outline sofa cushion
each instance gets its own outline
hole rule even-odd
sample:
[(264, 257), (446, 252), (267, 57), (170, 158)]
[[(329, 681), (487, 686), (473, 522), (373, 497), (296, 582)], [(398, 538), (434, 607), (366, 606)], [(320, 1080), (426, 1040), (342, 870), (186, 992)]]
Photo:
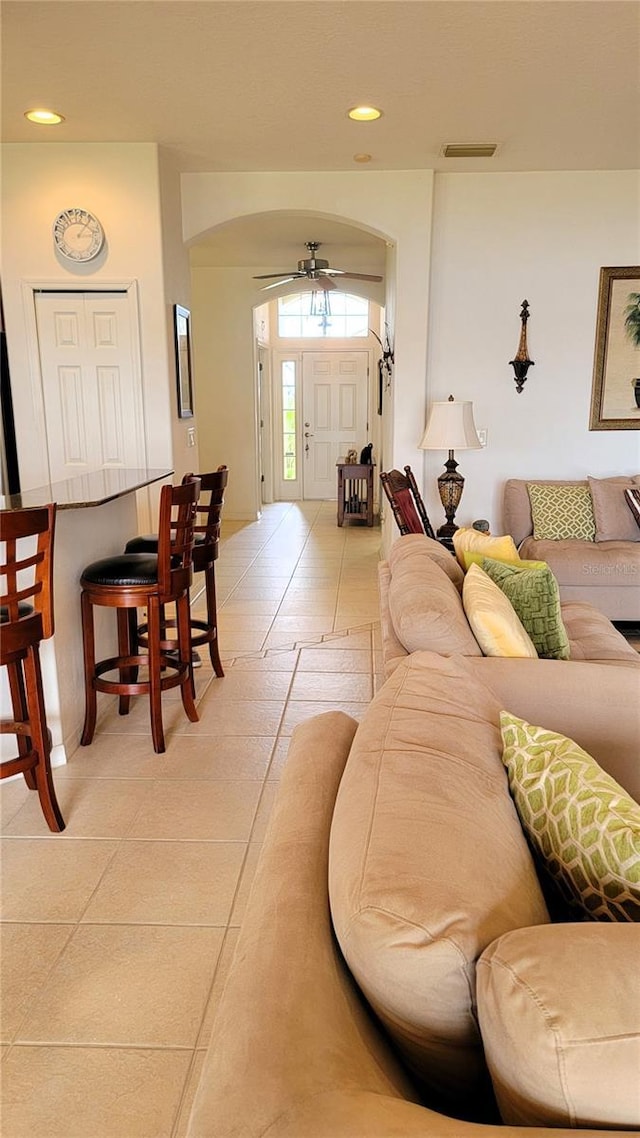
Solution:
[(531, 507), (534, 538), (552, 540), (576, 539), (593, 541), (595, 537), (595, 523), (591, 495), (587, 485), (566, 486), (560, 487), (542, 483), (527, 483)]
[(593, 508), (596, 528), (595, 537), (596, 542), (616, 540), (633, 541), (640, 541), (640, 530), (636, 524), (625, 499), (625, 490), (639, 485), (636, 476), (601, 479), (589, 477), (588, 481), (593, 503)]
[(477, 965), (479, 1019), (485, 1051), (503, 1121), (508, 1124), (545, 1127), (622, 1128), (636, 1131), (640, 1126), (640, 1008), (637, 967), (640, 951), (640, 927), (631, 925), (563, 924), (517, 929), (495, 940), (484, 952)]
[[(574, 601), (561, 602), (561, 611), (570, 646), (570, 656), (572, 660), (610, 661), (625, 662), (640, 668), (640, 656), (605, 615), (588, 602)], [(637, 696), (640, 702), (640, 683)]]
[(600, 587), (630, 588), (640, 593), (640, 543), (618, 542), (589, 542), (573, 539), (561, 541), (539, 540), (529, 537), (522, 544), (519, 552), (522, 559), (541, 559), (548, 563), (560, 586), (581, 586), (589, 590)]
[(513, 539), (510, 535), (494, 536), (477, 531), (471, 527), (462, 527), (453, 534), (453, 543), (457, 559), (463, 569), (467, 568), (464, 557), (465, 552), (474, 552), (500, 559), (518, 560), (518, 553)]
[(522, 569), (486, 558), (481, 566), (489, 577), (496, 583), (509, 599), (531, 639), (539, 656), (554, 659), (568, 659), (570, 654), (569, 642), (562, 618), (558, 584), (548, 565), (542, 568)]
[(358, 728), (338, 795), (331, 830), (329, 877), (331, 908), (336, 935), (353, 976), (432, 1102), (437, 1101), (456, 1115), (463, 1108), (473, 1113), (486, 1088), (486, 1076), (475, 1010), (475, 959), (491, 941), (509, 929), (545, 922), (548, 916), (530, 853), (509, 794), (501, 759), (500, 704), (483, 683), (470, 675), (468, 662), (418, 652), (400, 663), (369, 706)]
[(390, 552), (389, 563), (391, 570), (388, 597), (391, 617), (396, 636), (408, 651), (427, 650), (447, 655), (481, 655), (481, 650), (473, 635), (465, 616), (460, 595), (451, 577), (451, 567), (463, 578), (462, 571), (450, 553), (439, 546), (438, 558), (448, 558), (447, 569), (434, 557), (432, 549), (422, 543), (432, 540), (418, 535), (407, 535), (394, 544)]
[(503, 711), (500, 718), (504, 747), (503, 760), (508, 771), (510, 788), (524, 829), (545, 870), (559, 887), (563, 897), (591, 919), (640, 921), (640, 807), (596, 761), (573, 741), (562, 735), (531, 724)]
[(435, 562), (443, 570), (459, 591), (461, 591), (464, 575), (454, 556), (438, 541), (423, 535), (411, 534), (401, 536), (393, 543), (389, 556), (389, 564), (393, 572), (402, 564), (407, 561), (413, 563), (415, 557), (423, 560), (427, 558)]
[(477, 565), (471, 565), (466, 575), (463, 587), (463, 603), (465, 613), (475, 637), (485, 656), (504, 656), (518, 658), (535, 658), (537, 654), (534, 644), (509, 599), (491, 579), (486, 572)]

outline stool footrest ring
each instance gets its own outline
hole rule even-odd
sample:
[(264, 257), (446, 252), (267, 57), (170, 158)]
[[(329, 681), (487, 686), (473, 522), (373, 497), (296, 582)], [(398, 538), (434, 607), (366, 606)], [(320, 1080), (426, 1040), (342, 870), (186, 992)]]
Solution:
[[(136, 656), (114, 657), (96, 663), (92, 685), (95, 690), (110, 694), (127, 695), (148, 694), (150, 690), (150, 681), (130, 682), (111, 680), (101, 678), (106, 672), (144, 666), (148, 663), (148, 656)], [(189, 669), (189, 663), (183, 663), (161, 652), (161, 667), (171, 669), (171, 673), (161, 677), (160, 685), (161, 691), (169, 690), (180, 685)]]

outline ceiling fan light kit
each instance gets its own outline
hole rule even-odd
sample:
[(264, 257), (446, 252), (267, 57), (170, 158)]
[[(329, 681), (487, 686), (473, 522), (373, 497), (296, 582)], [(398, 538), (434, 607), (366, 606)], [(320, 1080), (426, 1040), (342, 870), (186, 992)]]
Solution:
[(314, 282), (317, 288), (329, 289), (337, 287), (331, 278), (338, 277), (344, 280), (348, 279), (381, 282), (384, 278), (380, 275), (356, 273), (330, 267), (329, 262), (315, 256), (321, 243), (314, 241), (309, 241), (305, 243), (309, 256), (298, 261), (298, 268), (288, 273), (273, 273), (254, 276), (254, 280), (269, 280), (274, 278), (273, 283), (262, 287), (262, 291), (278, 287), (296, 280), (306, 279)]

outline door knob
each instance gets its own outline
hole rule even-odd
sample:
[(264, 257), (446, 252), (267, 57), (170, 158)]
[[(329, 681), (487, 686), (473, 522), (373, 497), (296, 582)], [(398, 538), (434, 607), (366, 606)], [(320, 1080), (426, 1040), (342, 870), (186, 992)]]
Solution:
[(304, 436), (305, 438), (314, 437), (313, 433), (309, 432), (310, 431), (305, 431)]

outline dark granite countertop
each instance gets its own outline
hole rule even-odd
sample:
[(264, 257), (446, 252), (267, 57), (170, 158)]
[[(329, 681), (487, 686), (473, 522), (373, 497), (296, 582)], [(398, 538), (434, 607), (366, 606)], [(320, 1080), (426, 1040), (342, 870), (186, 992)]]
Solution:
[(169, 478), (174, 472), (170, 469), (143, 469), (105, 468), (63, 481), (11, 495), (0, 496), (1, 508), (8, 510), (36, 507), (55, 502), (60, 510), (84, 508), (98, 506), (126, 495), (149, 484)]

